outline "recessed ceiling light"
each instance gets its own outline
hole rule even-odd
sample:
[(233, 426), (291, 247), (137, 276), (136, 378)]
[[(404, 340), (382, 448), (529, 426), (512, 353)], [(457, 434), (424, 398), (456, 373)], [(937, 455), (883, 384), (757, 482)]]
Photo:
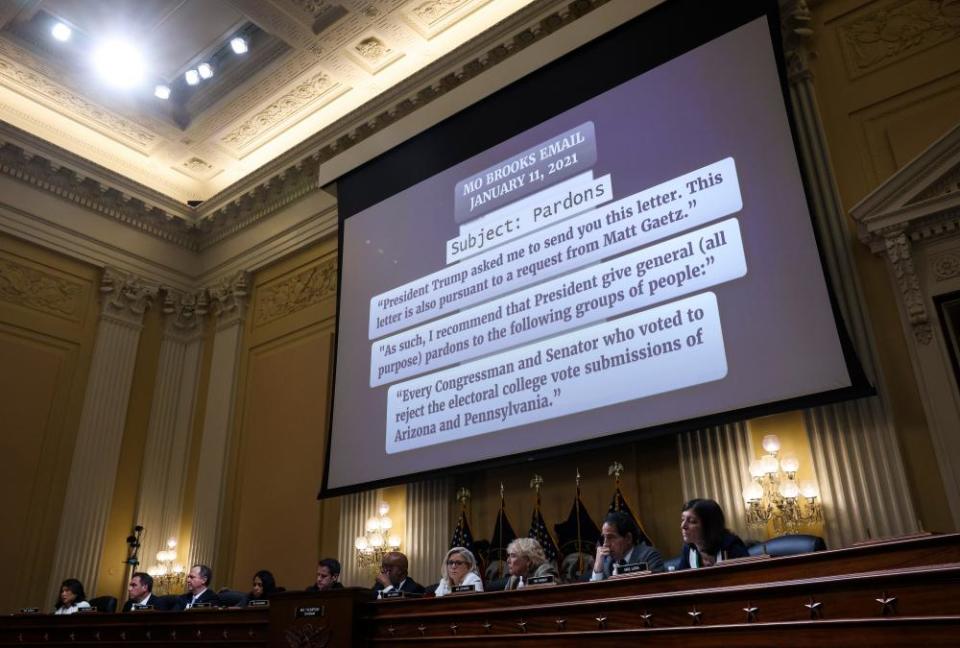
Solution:
[(212, 68), (210, 64), (205, 62), (201, 64), (196, 68), (201, 78), (208, 79), (212, 77), (214, 73)]
[(145, 65), (141, 54), (138, 49), (128, 42), (123, 40), (108, 40), (100, 44), (94, 52), (93, 59), (95, 68), (102, 78), (111, 85), (124, 88), (130, 88), (139, 84), (145, 76)]
[(200, 82), (200, 77), (199, 72), (195, 69), (190, 69), (185, 72), (185, 78), (186, 82), (190, 85), (196, 85)]
[(230, 41), (230, 45), (235, 54), (245, 54), (248, 50), (248, 45), (245, 39), (239, 37), (235, 37)]
[(54, 38), (63, 42), (69, 40), (72, 34), (72, 30), (68, 26), (60, 22), (58, 22), (52, 27), (51, 32)]
[(165, 85), (156, 85), (155, 87), (154, 94), (157, 98), (164, 99), (164, 100), (168, 99), (171, 93), (170, 87)]

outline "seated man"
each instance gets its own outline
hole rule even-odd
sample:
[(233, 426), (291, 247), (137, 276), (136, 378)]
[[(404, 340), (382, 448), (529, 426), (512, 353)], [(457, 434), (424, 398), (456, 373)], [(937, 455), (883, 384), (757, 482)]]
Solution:
[(343, 588), (343, 586), (339, 581), (341, 570), (341, 566), (338, 560), (331, 558), (325, 558), (318, 563), (316, 575), (316, 583), (306, 588), (306, 591), (323, 591)]
[(604, 580), (611, 576), (615, 565), (624, 565), (638, 563), (646, 563), (648, 570), (655, 572), (663, 571), (664, 567), (660, 552), (641, 541), (638, 545), (636, 540), (640, 537), (640, 533), (631, 517), (621, 512), (610, 512), (602, 525), (602, 544), (598, 544), (593, 571), (590, 577), (591, 581)]
[(382, 559), (380, 572), (377, 576), (373, 589), (381, 594), (390, 592), (395, 589), (402, 592), (424, 594), (424, 588), (408, 576), (408, 559), (403, 553), (396, 551), (385, 553)]
[(152, 595), (153, 579), (149, 574), (142, 572), (136, 572), (132, 576), (128, 586), (128, 593), (129, 597), (122, 609), (123, 612), (128, 612), (132, 610), (134, 605), (143, 606), (150, 606), (157, 610), (164, 610), (168, 608), (167, 599)]
[(188, 610), (199, 604), (209, 604), (215, 607), (219, 607), (221, 602), (217, 594), (209, 588), (212, 577), (212, 569), (205, 565), (200, 564), (192, 566), (186, 578), (188, 593), (178, 597), (174, 610)]

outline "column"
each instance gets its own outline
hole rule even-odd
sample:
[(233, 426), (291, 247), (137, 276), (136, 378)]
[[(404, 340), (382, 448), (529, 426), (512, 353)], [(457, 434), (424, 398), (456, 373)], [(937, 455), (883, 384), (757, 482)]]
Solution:
[(404, 546), (410, 562), (410, 575), (417, 581), (424, 585), (436, 582), (440, 575), (440, 564), (446, 553), (453, 524), (450, 518), (450, 500), (452, 492), (452, 482), (448, 477), (407, 484), (407, 522)]
[(247, 307), (248, 275), (244, 272), (210, 289), (209, 293), (210, 307), (216, 318), (216, 330), (214, 335), (205, 414), (203, 423), (197, 475), (194, 487), (195, 493), (190, 546), (187, 563), (213, 565), (217, 546), (223, 500), (226, 460), (231, 434), (237, 377), (237, 370), (240, 358), (242, 334)]
[[(164, 333), (160, 348), (154, 397), (151, 409), (138, 499), (136, 520), (144, 527), (140, 555), (140, 571), (154, 564), (156, 553), (166, 547), (167, 538), (180, 539), (180, 524), (186, 467), (189, 456), (191, 429), (196, 403), (197, 384), (202, 353), (203, 320), (208, 308), (206, 290), (192, 294), (168, 289), (163, 298)], [(187, 562), (186, 547), (178, 547), (179, 563)]]
[(748, 469), (753, 454), (749, 434), (745, 421), (697, 430), (677, 435), (683, 499), (687, 501), (696, 497), (715, 499), (724, 510), (727, 526), (743, 538), (750, 537), (750, 530), (745, 522), (745, 506), (742, 496), (743, 487), (751, 482)]
[(62, 512), (56, 549), (51, 566), (48, 599), (53, 602), (63, 579), (70, 577), (78, 578), (92, 596), (96, 590), (102, 542), (113, 498), (113, 493), (144, 312), (158, 293), (158, 288), (133, 275), (106, 268), (100, 286), (102, 301), (100, 318)]
[(808, 180), (814, 217), (829, 276), (849, 334), (866, 373), (877, 386), (879, 396), (807, 410), (804, 414), (824, 506), (826, 535), (830, 544), (840, 546), (865, 538), (908, 533), (917, 530), (915, 514), (891, 417), (886, 404), (886, 388), (877, 369), (876, 350), (850, 248), (848, 223), (834, 180), (810, 70), (812, 30), (812, 17), (806, 0), (783, 0), (781, 4), (785, 53), (792, 106), (797, 126), (802, 166)]

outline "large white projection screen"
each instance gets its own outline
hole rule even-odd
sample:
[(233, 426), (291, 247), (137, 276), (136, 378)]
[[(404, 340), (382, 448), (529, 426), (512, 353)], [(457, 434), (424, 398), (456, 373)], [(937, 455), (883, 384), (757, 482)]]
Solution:
[(325, 492), (513, 456), (851, 387), (853, 383), (824, 278), (785, 109), (767, 18), (760, 17), (629, 80), (343, 220), (340, 304), (332, 430)]

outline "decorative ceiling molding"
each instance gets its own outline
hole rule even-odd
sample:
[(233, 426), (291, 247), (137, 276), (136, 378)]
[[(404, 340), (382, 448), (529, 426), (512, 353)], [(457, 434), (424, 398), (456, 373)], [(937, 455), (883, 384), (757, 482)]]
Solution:
[[(539, 0), (441, 58), (261, 168), (223, 190), (195, 209), (0, 121), (0, 167), (0, 172), (107, 216), (119, 222), (192, 251), (203, 251), (315, 191), (319, 191), (319, 166), (394, 123), (607, 3), (610, 0), (575, 0), (571, 2)], [(191, 155), (180, 159), (177, 171), (202, 175), (204, 166), (215, 167), (206, 157)], [(330, 82), (317, 80), (315, 88)], [(247, 6), (242, 0), (233, 4)]]

